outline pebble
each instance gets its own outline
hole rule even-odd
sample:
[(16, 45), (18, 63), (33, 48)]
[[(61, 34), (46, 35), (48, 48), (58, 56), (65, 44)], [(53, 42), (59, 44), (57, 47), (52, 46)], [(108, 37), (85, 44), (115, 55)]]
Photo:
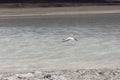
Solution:
[(2, 75), (0, 75), (0, 80), (2, 79)]
[(43, 73), (40, 71), (35, 71), (34, 74), (35, 78), (36, 77), (42, 78), (43, 77)]
[(35, 71), (32, 73), (25, 73), (17, 74), (13, 74), (6, 76), (6, 74), (0, 74), (0, 80), (120, 80), (120, 74), (119, 70), (120, 71), (119, 69), (107, 70), (102, 69), (100, 70), (95, 70), (97, 69), (91, 70), (87, 70), (83, 69), (78, 71), (70, 70), (57, 72), (55, 71), (43, 72), (39, 71)]
[(11, 77), (6, 77), (0, 80), (18, 80), (16, 76), (9, 76)]
[(51, 80), (67, 80), (65, 77), (60, 75), (61, 76), (55, 75), (54, 74), (51, 78)]
[(51, 78), (51, 74), (48, 74), (43, 77), (45, 78)]
[(31, 73), (26, 73), (28, 74), (16, 74), (16, 77), (20, 79), (26, 79), (33, 78), (35, 76)]

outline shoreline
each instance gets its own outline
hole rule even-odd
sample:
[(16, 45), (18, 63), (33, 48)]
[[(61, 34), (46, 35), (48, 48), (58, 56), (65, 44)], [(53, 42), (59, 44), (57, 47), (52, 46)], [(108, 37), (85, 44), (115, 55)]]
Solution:
[(58, 16), (71, 15), (80, 15), (95, 14), (107, 14), (116, 13), (120, 13), (120, 6), (80, 6), (82, 7), (78, 6), (80, 7), (60, 7), (44, 8), (38, 8), (40, 7), (34, 8), (0, 8), (0, 17), (1, 19), (6, 18), (17, 18), (15, 17), (19, 18), (17, 17), (21, 18), (19, 17), (23, 18), (28, 17), (33, 17), (31, 18), (36, 17), (34, 18), (41, 17), (46, 17), (50, 16), (51, 17), (56, 16), (54, 17)]
[(7, 73), (8, 72), (4, 73), (0, 73), (0, 80), (119, 80), (120, 78), (120, 70), (119, 68), (113, 69), (109, 69), (105, 68), (107, 69), (81, 69), (65, 70), (57, 70), (45, 71), (37, 70), (29, 72), (23, 72)]

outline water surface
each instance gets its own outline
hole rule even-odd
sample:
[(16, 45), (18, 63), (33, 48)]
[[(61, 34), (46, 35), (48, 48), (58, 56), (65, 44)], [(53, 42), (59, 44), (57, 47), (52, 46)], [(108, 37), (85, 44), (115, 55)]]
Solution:
[[(0, 70), (17, 70), (38, 69), (47, 69), (64, 68), (60, 66), (63, 66), (66, 68), (90, 68), (94, 66), (94, 68), (100, 67), (119, 67), (120, 55), (120, 22), (119, 24), (120, 19), (120, 15), (118, 14), (107, 14), (105, 15), (83, 15), (58, 17), (44, 18), (30, 18), (0, 19), (0, 67), (1, 65)], [(79, 40), (77, 41), (72, 41), (64, 42), (61, 40), (70, 36), (75, 37)]]

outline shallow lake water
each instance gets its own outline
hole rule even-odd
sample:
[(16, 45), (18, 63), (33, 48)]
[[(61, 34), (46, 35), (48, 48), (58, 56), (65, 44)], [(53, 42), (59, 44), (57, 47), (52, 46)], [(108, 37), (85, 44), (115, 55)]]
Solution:
[[(120, 15), (118, 14), (112, 15), (114, 14), (111, 14), (107, 15), (87, 15), (83, 16), (79, 15), (78, 16), (74, 16), (47, 18), (38, 18), (10, 19), (0, 19), (0, 70), (21, 70), (36, 69), (40, 69), (71, 68), (92, 68), (94, 65), (94, 68), (109, 67), (119, 67), (120, 55), (120, 22), (119, 24), (120, 19)], [(78, 41), (71, 41), (63, 42), (63, 40), (61, 40), (70, 36), (78, 39)], [(103, 65), (105, 66), (100, 66)]]

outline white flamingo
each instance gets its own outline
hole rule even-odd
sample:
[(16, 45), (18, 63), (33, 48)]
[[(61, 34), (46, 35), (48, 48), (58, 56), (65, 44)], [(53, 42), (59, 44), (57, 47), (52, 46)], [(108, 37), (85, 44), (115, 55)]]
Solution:
[(64, 42), (72, 40), (73, 41), (78, 41), (76, 38), (72, 37), (66, 37), (68, 38), (64, 39), (63, 38)]

